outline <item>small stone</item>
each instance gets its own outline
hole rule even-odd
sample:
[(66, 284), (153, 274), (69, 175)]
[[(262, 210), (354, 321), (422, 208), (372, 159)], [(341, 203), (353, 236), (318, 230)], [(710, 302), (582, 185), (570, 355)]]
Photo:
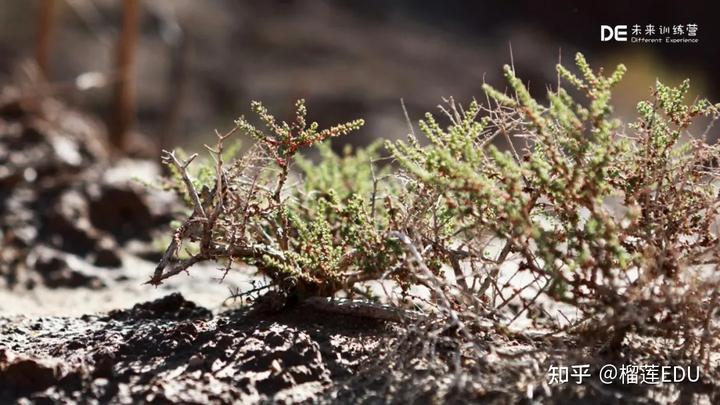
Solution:
[(198, 368), (203, 367), (205, 363), (205, 359), (203, 355), (201, 354), (195, 354), (189, 359), (188, 363), (188, 367), (194, 369)]
[(108, 238), (103, 238), (98, 242), (98, 246), (95, 252), (93, 262), (96, 266), (103, 267), (116, 268), (122, 266), (122, 260), (118, 254), (118, 247), (112, 239)]
[(51, 386), (56, 383), (62, 375), (60, 366), (49, 361), (22, 356), (16, 356), (12, 353), (5, 352), (0, 358), (0, 386), (12, 387), (21, 392), (34, 392), (43, 390)]

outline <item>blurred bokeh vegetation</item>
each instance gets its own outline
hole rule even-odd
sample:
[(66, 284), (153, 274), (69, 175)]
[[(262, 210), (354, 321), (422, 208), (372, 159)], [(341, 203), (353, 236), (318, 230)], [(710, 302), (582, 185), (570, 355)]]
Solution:
[[(368, 122), (358, 135), (347, 138), (354, 144), (369, 144), (373, 138), (402, 138), (408, 129), (400, 103), (402, 98), (413, 120), (451, 95), (461, 103), (481, 94), (482, 81), (502, 86), (500, 66), (512, 61), (520, 74), (529, 81), (530, 90), (542, 99), (546, 85), (556, 82), (553, 62), (571, 57), (577, 50), (585, 53), (595, 66), (613, 66), (621, 60), (630, 71), (616, 93), (616, 105), (621, 115), (631, 114), (638, 99), (647, 96), (657, 77), (670, 84), (692, 76), (694, 90), (717, 101), (720, 90), (720, 80), (713, 73), (720, 57), (714, 43), (716, 30), (708, 18), (713, 14), (703, 3), (681, 2), (574, 2), (501, 1), (491, 2), (410, 0), (330, 1), (141, 0), (132, 76), (137, 117), (132, 127), (156, 144), (198, 146), (212, 137), (214, 128), (223, 129), (248, 110), (249, 100), (261, 99), (271, 110), (289, 114), (295, 98), (306, 97), (316, 120), (323, 124), (362, 117)], [(47, 79), (52, 83), (72, 83), (86, 72), (101, 72), (111, 84), (117, 72), (116, 54), (126, 0), (31, 0), (3, 2), (0, 8), (0, 81), (5, 84), (16, 80), (19, 62), (36, 59), (39, 35), (49, 20), (42, 18), (43, 8), (52, 7), (51, 24), (47, 31)], [(656, 45), (600, 42), (600, 24), (635, 24), (699, 24), (700, 44)], [(113, 105), (112, 84), (85, 91), (59, 91), (61, 97), (111, 120)]]

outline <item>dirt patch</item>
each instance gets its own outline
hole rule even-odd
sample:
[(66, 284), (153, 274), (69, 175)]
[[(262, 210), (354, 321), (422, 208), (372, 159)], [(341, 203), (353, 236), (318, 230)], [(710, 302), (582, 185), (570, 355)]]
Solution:
[(168, 319), (172, 320), (199, 319), (208, 319), (212, 318), (212, 314), (209, 310), (198, 306), (193, 302), (185, 300), (181, 294), (177, 293), (173, 293), (155, 301), (136, 304), (130, 310), (113, 310), (108, 314), (108, 318), (118, 321), (125, 321), (143, 319)]
[(279, 314), (255, 314), (246, 310), (229, 311), (213, 317), (209, 311), (183, 299), (178, 293), (155, 301), (136, 305), (132, 309), (113, 312), (106, 316), (86, 316), (79, 318), (50, 317), (33, 319), (21, 318), (0, 319), (0, 402), (27, 400), (37, 402), (108, 401), (112, 402), (189, 403), (254, 403), (264, 401), (291, 403), (309, 401), (327, 391), (335, 381), (342, 381), (357, 372), (389, 337), (388, 327), (362, 318), (316, 314), (298, 307)]
[(509, 338), (492, 331), (478, 331), (473, 340), (474, 352), (450, 329), (441, 335), (428, 335), (421, 324), (400, 326), (359, 317), (310, 311), (301, 304), (275, 314), (249, 309), (229, 310), (216, 315), (177, 294), (100, 316), (92, 315), (78, 317), (0, 318), (0, 403), (69, 403), (98, 401), (105, 403), (477, 403), (500, 404), (541, 402), (551, 404), (714, 403), (720, 392), (710, 377), (714, 371), (710, 369), (699, 383), (662, 385), (602, 385), (593, 380), (580, 384), (546, 385), (545, 373), (549, 364), (588, 364), (594, 376), (603, 364), (661, 364), (664, 354), (653, 342), (641, 342), (611, 356), (598, 356), (590, 350), (576, 350), (544, 337)]

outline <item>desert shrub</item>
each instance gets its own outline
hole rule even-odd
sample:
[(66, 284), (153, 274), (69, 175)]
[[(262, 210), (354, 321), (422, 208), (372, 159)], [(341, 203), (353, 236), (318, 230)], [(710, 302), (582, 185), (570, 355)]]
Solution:
[[(387, 239), (383, 233), (387, 221), (382, 219), (384, 208), (374, 206), (379, 186), (373, 178), (372, 161), (377, 145), (354, 155), (337, 156), (326, 147), (320, 149), (323, 162), (316, 166), (302, 157), (297, 162), (304, 180), (301, 185), (288, 186), (287, 182), (294, 182), (289, 166), (296, 161), (299, 150), (359, 128), (363, 123), (361, 119), (320, 131), (317, 123), (307, 124), (305, 103), (301, 99), (296, 106), (295, 121), (278, 123), (259, 102), (251, 106), (266, 126), (268, 134), (241, 117), (235, 128), (225, 135), (220, 135), (216, 148), (208, 147), (215, 163), (196, 172), (209, 181), (198, 181), (191, 176), (188, 167), (197, 155), (184, 159), (168, 151), (164, 157), (174, 175), (173, 186), (187, 202), (192, 214), (176, 231), (173, 240), (150, 282), (157, 284), (201, 261), (212, 260), (224, 262), (229, 270), (233, 262), (240, 261), (257, 266), (258, 271), (269, 278), (271, 285), (290, 297), (330, 296), (342, 289), (351, 290), (356, 282), (376, 278), (388, 268), (395, 266), (399, 252), (398, 244)], [(223, 159), (223, 145), (226, 138), (237, 130), (249, 135), (257, 141), (246, 154), (230, 163)], [(193, 245), (197, 252), (188, 258), (178, 260), (178, 252), (185, 245)], [(372, 193), (373, 201), (367, 199)]]
[[(548, 91), (549, 106), (538, 104), (508, 65), (504, 74), (515, 95), (509, 96), (485, 85), (486, 92), (494, 106), (483, 108), (473, 101), (466, 112), (452, 106), (448, 114), (452, 124), (444, 130), (429, 113), (420, 125), (430, 144), (422, 147), (415, 138), (388, 146), (416, 182), (441, 196), (440, 210), (456, 221), (446, 233), (462, 244), (465, 261), (479, 260), (481, 264), (472, 275), (493, 274), (491, 269), (515, 255), (519, 258), (518, 270), (532, 273), (533, 285), (539, 292), (580, 310), (590, 336), (604, 340), (612, 347), (617, 347), (631, 328), (680, 338), (688, 350), (704, 350), (702, 342), (715, 296), (717, 280), (710, 276), (717, 260), (718, 148), (687, 130), (697, 116), (718, 117), (718, 108), (702, 98), (687, 105), (688, 80), (675, 88), (657, 82), (652, 100), (638, 103), (638, 121), (626, 126), (612, 117), (611, 90), (626, 70), (621, 64), (609, 77), (592, 71), (581, 54), (576, 59), (580, 77), (558, 65), (559, 75), (586, 98), (586, 102), (576, 101), (563, 87)], [(489, 234), (506, 244), (500, 255), (487, 261), (481, 250)], [(492, 142), (497, 137), (522, 140), (522, 150), (499, 151)], [(443, 236), (427, 235), (434, 247)]]
[[(240, 131), (256, 140), (250, 151), (229, 161), (222, 157), (225, 134), (208, 150), (215, 161), (203, 171), (205, 182), (192, 179), (187, 169), (194, 156), (185, 160), (166, 152), (165, 161), (174, 168), (176, 189), (186, 197), (191, 214), (179, 228), (150, 282), (156, 284), (204, 260), (249, 263), (270, 279), (270, 286), (295, 299), (358, 292), (360, 283), (372, 280), (393, 280), (411, 301), (465, 333), (515, 305), (508, 322), (491, 325), (501, 331), (523, 314), (535, 319), (542, 310), (541, 300), (564, 304), (577, 310), (578, 316), (553, 326), (558, 330), (584, 335), (608, 349), (617, 349), (629, 332), (677, 339), (683, 354), (695, 358), (704, 357), (716, 347), (711, 316), (718, 301), (716, 268), (718, 257), (718, 148), (690, 127), (700, 116), (715, 121), (719, 108), (704, 99), (687, 102), (688, 80), (675, 87), (657, 83), (650, 100), (638, 103), (638, 120), (627, 125), (613, 115), (611, 92), (626, 71), (622, 64), (609, 75), (591, 69), (581, 54), (576, 55), (578, 75), (559, 65), (558, 73), (565, 83), (547, 91), (547, 104), (535, 99), (509, 65), (504, 70), (510, 93), (485, 85), (487, 104), (473, 101), (464, 107), (449, 99), (438, 118), (429, 113), (418, 123), (423, 136), (410, 134), (407, 141), (385, 143), (396, 164), (377, 166), (378, 146), (337, 156), (322, 142), (359, 128), (361, 120), (322, 130), (306, 121), (305, 103), (298, 101), (295, 121), (279, 123), (259, 102), (251, 105), (269, 132), (261, 131), (241, 117), (232, 132)], [(300, 149), (321, 144), (318, 163), (298, 156)], [(198, 252), (185, 259), (177, 259), (179, 248), (195, 243)], [(522, 273), (530, 281), (518, 286), (509, 280)], [(413, 286), (426, 290), (424, 297), (409, 293)], [(504, 141), (507, 150), (496, 147)]]

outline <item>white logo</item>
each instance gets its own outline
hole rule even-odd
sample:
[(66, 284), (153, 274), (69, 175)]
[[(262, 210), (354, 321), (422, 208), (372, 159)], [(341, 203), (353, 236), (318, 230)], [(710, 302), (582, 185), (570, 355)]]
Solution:
[(627, 25), (619, 25), (613, 26), (605, 25), (601, 25), (601, 41), (606, 42), (614, 39), (619, 42), (627, 42)]

